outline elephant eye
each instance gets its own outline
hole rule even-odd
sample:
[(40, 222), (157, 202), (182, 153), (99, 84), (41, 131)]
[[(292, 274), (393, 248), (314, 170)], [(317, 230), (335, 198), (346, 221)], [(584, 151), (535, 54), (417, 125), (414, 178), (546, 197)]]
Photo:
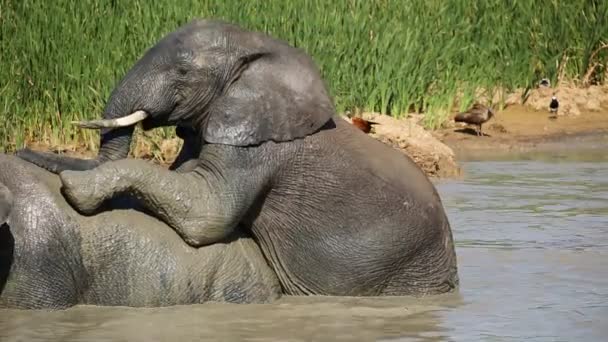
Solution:
[(188, 70), (184, 67), (178, 67), (178, 69), (177, 70), (180, 75), (182, 75), (182, 76), (187, 74), (188, 72)]

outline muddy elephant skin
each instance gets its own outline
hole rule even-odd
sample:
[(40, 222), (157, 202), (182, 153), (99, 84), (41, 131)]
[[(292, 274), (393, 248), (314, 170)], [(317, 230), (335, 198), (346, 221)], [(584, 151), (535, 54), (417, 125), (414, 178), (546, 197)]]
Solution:
[[(198, 249), (188, 246), (172, 229), (150, 215), (128, 209), (109, 210), (92, 217), (82, 216), (71, 208), (60, 193), (61, 184), (57, 176), (13, 156), (0, 154), (0, 211), (9, 207), (7, 218), (0, 228), (0, 308), (43, 309), (60, 309), (79, 304), (115, 306), (151, 307), (201, 303), (209, 301), (240, 303), (264, 303), (279, 298), (281, 290), (277, 278), (265, 261), (256, 243), (245, 234), (236, 233), (221, 243)], [(10, 194), (11, 201), (4, 200), (9, 197), (1, 194)]]
[[(450, 225), (437, 191), (418, 166), (407, 156), (375, 140), (336, 116), (332, 100), (312, 57), (284, 41), (225, 22), (213, 20), (193, 20), (163, 37), (140, 58), (113, 90), (104, 111), (104, 119), (81, 123), (83, 127), (102, 129), (102, 143), (98, 157), (92, 160), (78, 160), (24, 150), (19, 153), (21, 157), (54, 172), (60, 172), (68, 200), (83, 214), (90, 215), (103, 212), (101, 205), (119, 193), (132, 193), (150, 213), (171, 227), (192, 247), (209, 246), (223, 241), (239, 227), (252, 234), (287, 294), (356, 296), (437, 294), (454, 290), (458, 285), (457, 262)], [(170, 125), (192, 133), (192, 141), (183, 145), (197, 158), (189, 160), (191, 168), (176, 172), (152, 166), (142, 161), (125, 159), (134, 125), (139, 122), (144, 129)]]

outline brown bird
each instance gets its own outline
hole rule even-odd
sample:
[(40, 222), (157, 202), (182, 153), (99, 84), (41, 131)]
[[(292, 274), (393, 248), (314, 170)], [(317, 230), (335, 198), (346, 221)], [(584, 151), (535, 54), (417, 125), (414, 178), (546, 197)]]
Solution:
[(373, 125), (377, 125), (379, 123), (372, 121), (366, 120), (362, 118), (358, 117), (352, 117), (351, 120), (352, 124), (354, 125), (361, 130), (366, 134), (370, 132)]
[(493, 110), (481, 104), (475, 103), (470, 109), (464, 112), (458, 113), (454, 118), (455, 122), (463, 122), (467, 124), (471, 124), (475, 125), (479, 128), (476, 130), (477, 136), (483, 135), (482, 130), (482, 124), (486, 122), (494, 116)]

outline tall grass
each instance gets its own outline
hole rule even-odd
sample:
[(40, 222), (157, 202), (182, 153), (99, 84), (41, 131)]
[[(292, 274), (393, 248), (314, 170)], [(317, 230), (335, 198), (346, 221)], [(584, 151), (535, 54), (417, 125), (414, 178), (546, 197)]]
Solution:
[[(427, 126), (435, 127), (441, 123), (459, 92), (470, 102), (476, 89), (528, 87), (544, 76), (555, 81), (561, 66), (567, 78), (581, 78), (593, 62), (608, 60), (608, 53), (604, 51), (589, 59), (602, 40), (608, 41), (608, 1), (596, 0), (569, 1), (563, 0), (529, 1), (479, 0), (470, 1), (418, 0), (344, 0), (340, 1), (304, 0), (251, 0), (247, 1), (225, 0), (78, 0), (0, 0), (0, 150), (22, 147), (24, 140), (48, 139), (54, 142), (84, 142), (95, 148), (97, 142), (96, 132), (74, 130), (69, 121), (99, 116), (111, 89), (128, 68), (159, 38), (194, 17), (215, 17), (235, 22), (248, 28), (267, 32), (306, 50), (318, 63), (334, 97), (339, 111), (355, 108), (397, 115), (413, 110), (426, 112)], [(604, 64), (596, 70), (598, 81), (604, 74)]]

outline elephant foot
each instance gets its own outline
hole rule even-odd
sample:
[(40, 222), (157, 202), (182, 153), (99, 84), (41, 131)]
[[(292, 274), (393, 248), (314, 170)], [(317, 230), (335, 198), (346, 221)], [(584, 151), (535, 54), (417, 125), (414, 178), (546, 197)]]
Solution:
[(80, 213), (86, 215), (91, 215), (96, 213), (100, 208), (107, 198), (106, 195), (108, 192), (101, 188), (104, 183), (97, 182), (94, 178), (94, 174), (78, 171), (64, 171), (59, 174), (59, 176), (63, 185), (61, 191), (68, 202)]

